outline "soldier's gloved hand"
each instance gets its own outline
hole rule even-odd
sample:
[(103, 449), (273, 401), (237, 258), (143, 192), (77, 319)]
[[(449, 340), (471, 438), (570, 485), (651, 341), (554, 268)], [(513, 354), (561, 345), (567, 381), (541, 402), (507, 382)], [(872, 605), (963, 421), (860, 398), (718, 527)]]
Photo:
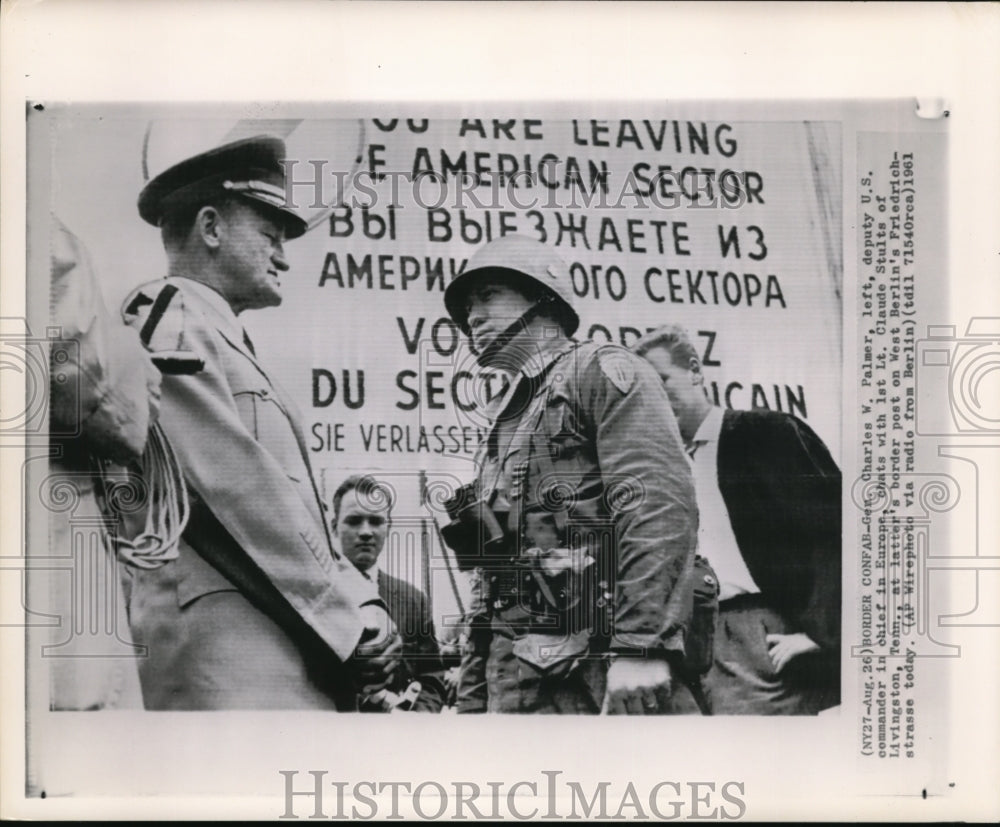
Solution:
[(615, 657), (610, 665), (607, 676), (607, 686), (602, 714), (657, 714), (666, 708), (672, 689), (670, 668), (666, 659), (654, 655), (645, 657)]
[(402, 650), (402, 640), (393, 622), (383, 607), (373, 604), (362, 606), (361, 612), (365, 627), (360, 641), (351, 660), (354, 670), (355, 683), (362, 695), (369, 695), (387, 686), (399, 662)]

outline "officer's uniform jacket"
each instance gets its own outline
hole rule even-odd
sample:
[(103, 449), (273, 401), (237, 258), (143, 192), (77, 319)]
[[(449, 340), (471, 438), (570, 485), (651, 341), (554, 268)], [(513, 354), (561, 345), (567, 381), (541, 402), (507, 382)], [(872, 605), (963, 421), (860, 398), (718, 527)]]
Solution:
[[(599, 580), (593, 593), (584, 593), (588, 629), (563, 627), (556, 634), (596, 644), (602, 622), (610, 633), (600, 645), (606, 650), (652, 649), (682, 654), (691, 608), (674, 585), (692, 570), (697, 534), (697, 511), (690, 468), (666, 394), (655, 372), (642, 360), (620, 346), (559, 339), (542, 341), (537, 355), (517, 374), (493, 411), (493, 424), (480, 447), (477, 462), (479, 494), (496, 512), (517, 514), (509, 528), (521, 532), (518, 555), (530, 548), (583, 547), (596, 562)], [(473, 644), (465, 654), (459, 690), (459, 711), (487, 709), (486, 696), (496, 690), (488, 676), (489, 637), (497, 635), (498, 623), (513, 602), (505, 592), (538, 593), (528, 573), (516, 581), (485, 564), (477, 572), (471, 616)], [(540, 657), (580, 654), (579, 647), (544, 646)], [(536, 657), (538, 647), (513, 642), (514, 654)], [(531, 617), (517, 631), (533, 632)]]
[[(150, 649), (143, 686), (147, 706), (176, 708), (324, 706), (331, 696), (354, 697), (338, 664), (349, 659), (362, 634), (359, 606), (378, 598), (374, 585), (332, 549), (296, 412), (258, 361), (248, 338), (224, 298), (210, 287), (189, 279), (173, 277), (142, 286), (125, 301), (124, 312), (164, 372), (160, 421), (181, 463), (192, 499), (191, 517), (176, 561), (156, 571), (136, 573), (130, 602), (131, 624)], [(185, 616), (204, 596), (229, 593), (215, 630), (211, 614), (196, 624)], [(208, 695), (191, 681), (212, 685)], [(241, 633), (222, 626), (245, 623)], [(254, 693), (255, 675), (261, 675), (260, 693)]]

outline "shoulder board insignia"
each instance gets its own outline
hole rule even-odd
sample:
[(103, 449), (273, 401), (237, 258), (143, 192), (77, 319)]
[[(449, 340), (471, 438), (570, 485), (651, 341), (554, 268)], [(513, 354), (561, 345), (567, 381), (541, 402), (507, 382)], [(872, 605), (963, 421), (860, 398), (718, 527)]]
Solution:
[(598, 359), (603, 374), (621, 393), (628, 393), (632, 388), (636, 379), (636, 371), (630, 355), (616, 349), (604, 349), (599, 354)]

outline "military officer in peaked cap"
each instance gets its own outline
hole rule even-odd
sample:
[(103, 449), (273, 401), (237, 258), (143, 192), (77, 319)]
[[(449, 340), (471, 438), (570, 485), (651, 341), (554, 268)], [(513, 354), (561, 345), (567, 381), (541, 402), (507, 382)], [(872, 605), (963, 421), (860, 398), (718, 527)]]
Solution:
[(281, 304), (281, 278), (288, 269), (283, 243), (304, 234), (306, 223), (285, 202), (282, 140), (260, 136), (226, 144), (177, 163), (151, 180), (142, 191), (137, 205), (142, 219), (160, 229), (168, 261), (168, 277), (142, 285), (127, 298), (123, 310), (163, 373), (161, 423), (181, 462), (192, 499), (191, 514), (177, 560), (155, 571), (133, 571), (129, 592), (129, 615), (135, 641), (148, 648), (140, 669), (145, 707), (152, 709), (352, 708), (360, 686), (383, 686), (398, 660), (399, 640), (373, 585), (333, 549), (303, 440), (298, 413), (264, 367), (237, 316), (245, 311)]
[(567, 266), (550, 247), (525, 237), (510, 234), (484, 245), (446, 289), (444, 299), (450, 316), (468, 337), (480, 364), (510, 372), (510, 387), (491, 411), (492, 423), (477, 455), (477, 476), (462, 505), (453, 500), (445, 533), (464, 567), (474, 571), (475, 606), (470, 614), (471, 640), (463, 659), (458, 700), (459, 712), (592, 713), (603, 711), (635, 714), (698, 713), (698, 703), (681, 674), (691, 609), (687, 585), (694, 570), (697, 517), (691, 472), (663, 389), (651, 368), (620, 346), (571, 339), (579, 324)]

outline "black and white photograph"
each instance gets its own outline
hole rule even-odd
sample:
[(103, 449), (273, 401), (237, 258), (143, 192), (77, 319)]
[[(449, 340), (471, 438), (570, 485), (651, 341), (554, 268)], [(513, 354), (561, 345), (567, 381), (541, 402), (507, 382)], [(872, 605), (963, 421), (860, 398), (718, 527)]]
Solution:
[[(55, 514), (49, 557), (99, 545), (120, 549), (90, 581), (111, 598), (99, 626), (100, 646), (135, 647), (141, 700), (118, 660), (86, 661), (117, 673), (90, 679), (112, 695), (76, 698), (78, 659), (52, 659), (52, 709), (94, 709), (137, 702), (151, 710), (352, 709), (400, 703), (466, 712), (563, 713), (815, 714), (839, 703), (841, 492), (839, 451), (842, 261), (830, 240), (841, 238), (839, 124), (638, 118), (217, 118), (40, 104), (28, 117), (51, 143), (53, 205), (52, 322), (73, 345), (72, 376), (53, 386), (57, 416), (72, 477), (48, 474), (38, 494), (44, 501), (94, 468), (92, 495)], [(110, 523), (110, 537), (73, 530), (74, 522), (98, 514)], [(87, 195), (101, 186), (121, 193), (95, 215)], [(78, 634), (53, 651), (86, 649)]]
[[(74, 95), (24, 86), (20, 288), (4, 258), (4, 289), (24, 312), (3, 312), (4, 474), (21, 488), (5, 507), (19, 529), (4, 528), (4, 663), (21, 662), (16, 682), (5, 676), (5, 702), (22, 726), (18, 818), (80, 818), (78, 804), (110, 818), (158, 818), (157, 801), (176, 801), (177, 817), (484, 819), (894, 819), (890, 798), (903, 797), (907, 819), (983, 818), (998, 805), (979, 784), (996, 766), (996, 745), (973, 770), (955, 757), (965, 673), (980, 675), (977, 697), (996, 687), (996, 662), (969, 663), (996, 641), (1000, 591), (991, 503), (1000, 417), (996, 267), (975, 301), (956, 297), (955, 202), (954, 105), (917, 87), (891, 95), (643, 94), (531, 97), (374, 90), (368, 97), (312, 74), (308, 92), (219, 92)], [(303, 3), (319, 22), (357, 21), (399, 4), (362, 4), (350, 11)], [(982, 710), (980, 739), (996, 729), (996, 711)], [(5, 216), (4, 241), (19, 233)]]

